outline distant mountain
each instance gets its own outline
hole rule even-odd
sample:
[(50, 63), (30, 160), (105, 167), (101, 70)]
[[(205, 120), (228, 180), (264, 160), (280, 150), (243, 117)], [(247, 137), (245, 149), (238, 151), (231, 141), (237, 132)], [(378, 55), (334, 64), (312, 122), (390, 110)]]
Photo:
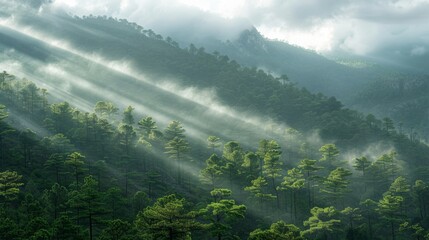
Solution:
[(210, 52), (217, 51), (228, 56), (241, 64), (251, 67), (257, 67), (279, 76), (286, 73), (290, 81), (315, 92), (321, 92), (329, 96), (335, 96), (343, 100), (348, 95), (347, 91), (354, 86), (361, 84), (365, 80), (358, 76), (360, 72), (359, 70), (337, 63), (322, 56), (312, 51), (288, 44), (284, 42), (266, 39), (254, 28), (241, 32), (239, 39), (224, 42), (216, 40), (209, 40), (199, 43), (204, 45)]
[[(420, 132), (421, 137), (428, 139), (429, 133), (425, 124), (429, 119), (429, 105), (426, 101), (422, 101), (420, 95), (409, 95), (406, 102), (400, 102), (400, 98), (381, 100), (379, 96), (385, 96), (389, 88), (405, 81), (407, 86), (414, 86), (413, 82), (417, 77), (421, 81), (428, 78), (424, 76), (426, 69), (425, 65), (428, 61), (424, 61), (425, 55), (419, 56), (412, 56), (408, 54), (391, 53), (391, 51), (380, 52), (368, 57), (356, 56), (346, 53), (334, 52), (323, 56), (315, 52), (291, 45), (284, 42), (266, 39), (253, 27), (252, 29), (243, 31), (237, 39), (230, 41), (221, 41), (213, 39), (206, 39), (198, 43), (205, 46), (209, 51), (227, 55), (240, 64), (251, 67), (257, 67), (278, 76), (285, 74), (292, 83), (296, 83), (298, 87), (304, 87), (313, 92), (320, 92), (328, 96), (334, 96), (342, 101), (348, 107), (376, 115), (381, 118), (388, 117), (394, 119), (397, 124), (411, 132), (415, 131)], [(403, 110), (405, 105), (409, 105), (411, 101), (414, 106), (418, 101), (418, 106), (407, 110), (406, 115)]]

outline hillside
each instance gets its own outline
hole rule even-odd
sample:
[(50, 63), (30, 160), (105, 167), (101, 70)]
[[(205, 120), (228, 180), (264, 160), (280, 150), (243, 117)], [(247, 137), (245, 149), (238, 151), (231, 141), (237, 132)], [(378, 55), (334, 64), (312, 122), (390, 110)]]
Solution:
[[(372, 114), (380, 118), (388, 117), (394, 119), (396, 127), (400, 125), (409, 132), (417, 131), (425, 140), (429, 137), (424, 123), (428, 120), (426, 113), (429, 108), (428, 104), (421, 100), (421, 96), (408, 94), (407, 104), (415, 105), (417, 101), (419, 106), (408, 109), (408, 114), (401, 110), (403, 103), (399, 98), (382, 100), (375, 95), (384, 96), (387, 90), (380, 86), (393, 86), (404, 80), (410, 86), (415, 79), (422, 79), (426, 78), (424, 57), (402, 56), (392, 56), (387, 50), (383, 53), (378, 53), (371, 56), (365, 57), (336, 52), (326, 54), (326, 57), (311, 51), (281, 42), (264, 38), (255, 28), (243, 31), (237, 39), (224, 42), (212, 38), (199, 41), (198, 45), (206, 47), (207, 51), (228, 55), (232, 59), (245, 66), (261, 68), (268, 72), (278, 76), (285, 74), (290, 81), (300, 87), (304, 87), (313, 92), (320, 92), (328, 96), (334, 96), (342, 102), (349, 108)], [(413, 119), (403, 116), (409, 116), (413, 115)]]
[[(373, 236), (387, 236), (400, 239), (428, 235), (427, 214), (429, 147), (418, 139), (409, 137), (393, 128), (393, 122), (387, 118), (382, 120), (343, 107), (342, 103), (334, 98), (299, 88), (282, 76), (277, 77), (256, 68), (243, 67), (222, 54), (211, 54), (192, 45), (182, 50), (173, 39), (166, 38), (127, 21), (104, 17), (72, 17), (66, 14), (34, 13), (30, 11), (5, 19), (0, 26), (1, 69), (0, 82), (0, 105), (1, 188), (0, 234), (11, 239), (308, 239), (367, 239)], [(309, 57), (325, 61), (309, 52)]]

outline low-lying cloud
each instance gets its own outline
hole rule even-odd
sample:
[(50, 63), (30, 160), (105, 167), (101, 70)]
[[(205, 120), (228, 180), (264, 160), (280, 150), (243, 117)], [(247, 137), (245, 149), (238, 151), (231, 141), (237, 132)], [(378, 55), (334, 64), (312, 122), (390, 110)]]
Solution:
[(234, 40), (242, 30), (246, 29), (253, 25), (267, 37), (287, 41), (294, 44), (319, 51), (332, 51), (339, 50), (364, 55), (387, 50), (392, 52), (399, 51), (414, 56), (428, 53), (419, 49), (411, 51), (416, 45), (424, 48), (429, 45), (429, 0), (347, 0), (343, 1), (329, 0), (324, 1), (316, 0), (301, 1), (265, 0), (234, 1), (188, 0), (163, 0), (159, 1), (147, 0), (115, 0), (111, 1), (99, 0), (90, 1), (76, 0), (55, 0), (48, 8), (46, 4), (41, 7), (45, 10), (60, 10), (77, 15), (103, 15), (128, 19), (165, 36), (171, 36), (183, 44), (201, 40), (212, 37), (221, 40)]

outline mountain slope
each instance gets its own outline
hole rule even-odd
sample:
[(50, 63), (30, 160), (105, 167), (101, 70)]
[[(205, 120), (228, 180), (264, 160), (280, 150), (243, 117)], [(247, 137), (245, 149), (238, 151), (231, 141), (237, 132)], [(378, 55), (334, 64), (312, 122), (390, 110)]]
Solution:
[[(177, 119), (192, 127), (191, 130), (197, 138), (204, 139), (214, 129), (225, 129), (224, 135), (231, 139), (254, 136), (253, 141), (271, 134), (283, 136), (286, 126), (290, 126), (304, 132), (320, 131), (321, 136), (326, 140), (335, 141), (344, 148), (352, 148), (361, 144), (363, 149), (377, 141), (390, 139), (379, 130), (370, 128), (366, 119), (358, 113), (344, 108), (335, 98), (329, 98), (322, 95), (314, 95), (305, 90), (299, 89), (255, 68), (244, 68), (224, 56), (207, 54), (204, 50), (191, 46), (187, 49), (181, 49), (170, 40), (162, 40), (160, 36), (124, 20), (119, 21), (103, 17), (73, 18), (67, 15), (48, 14), (44, 16), (27, 14), (16, 18), (1, 30), (10, 36), (15, 36), (14, 41), (2, 40), (1, 44), (7, 49), (17, 49), (9, 53), (10, 57), (27, 58), (23, 63), (23, 72), (34, 78), (43, 80), (59, 97), (74, 101), (77, 106), (89, 109), (99, 100), (115, 98), (122, 99), (122, 106), (134, 105), (144, 114), (152, 115), (164, 123), (171, 119)], [(28, 53), (22, 46), (26, 46), (25, 41), (34, 41), (33, 50)], [(425, 157), (421, 155), (409, 159), (416, 162), (424, 162)], [(233, 131), (250, 133), (245, 136), (238, 134), (231, 135)], [(58, 84), (67, 87), (66, 91), (59, 89)], [(139, 98), (147, 99), (143, 105)]]
[[(114, 236), (127, 239), (244, 239), (248, 238), (281, 239), (315, 239), (333, 236), (343, 240), (349, 236), (364, 239), (374, 236), (392, 236), (412, 222), (421, 234), (427, 234), (427, 187), (429, 146), (394, 130), (389, 119), (379, 120), (373, 116), (346, 109), (333, 97), (313, 93), (256, 68), (246, 68), (220, 54), (210, 54), (192, 45), (185, 49), (179, 48), (175, 42), (126, 21), (99, 17), (76, 18), (61, 14), (22, 12), (1, 22), (0, 33), (0, 68), (9, 71), (0, 73), (0, 101), (10, 108), (11, 121), (35, 130), (8, 132), (9, 127), (3, 120), (7, 114), (0, 104), (0, 178), (12, 187), (13, 191), (0, 190), (0, 222), (5, 223), (0, 229), (0, 235), (13, 239), (110, 239)], [(378, 223), (373, 225), (351, 223), (354, 214), (364, 214)], [(324, 231), (316, 223), (321, 216), (336, 225)], [(109, 109), (92, 107), (99, 101), (111, 102)], [(122, 117), (115, 116), (115, 105), (123, 110)], [(414, 232), (405, 232), (401, 236), (411, 238)], [(20, 77), (34, 79), (37, 84)], [(12, 180), (2, 177), (16, 175)]]

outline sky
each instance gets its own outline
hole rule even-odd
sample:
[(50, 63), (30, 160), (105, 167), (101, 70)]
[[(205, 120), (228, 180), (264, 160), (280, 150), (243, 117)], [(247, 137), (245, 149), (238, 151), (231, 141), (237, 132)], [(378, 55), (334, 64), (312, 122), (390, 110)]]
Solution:
[(429, 54), (429, 0), (246, 0), (112, 0), (108, 1), (102, 0), (54, 0), (50, 7), (54, 9), (61, 9), (74, 15), (103, 15), (126, 19), (138, 23), (145, 28), (149, 28), (165, 36), (171, 36), (180, 41), (192, 41), (198, 38), (213, 37), (223, 40), (232, 40), (237, 37), (240, 32), (253, 26), (266, 37), (283, 41), (319, 52), (326, 52), (339, 50), (361, 55), (369, 54), (386, 49), (410, 56), (419, 56)]

